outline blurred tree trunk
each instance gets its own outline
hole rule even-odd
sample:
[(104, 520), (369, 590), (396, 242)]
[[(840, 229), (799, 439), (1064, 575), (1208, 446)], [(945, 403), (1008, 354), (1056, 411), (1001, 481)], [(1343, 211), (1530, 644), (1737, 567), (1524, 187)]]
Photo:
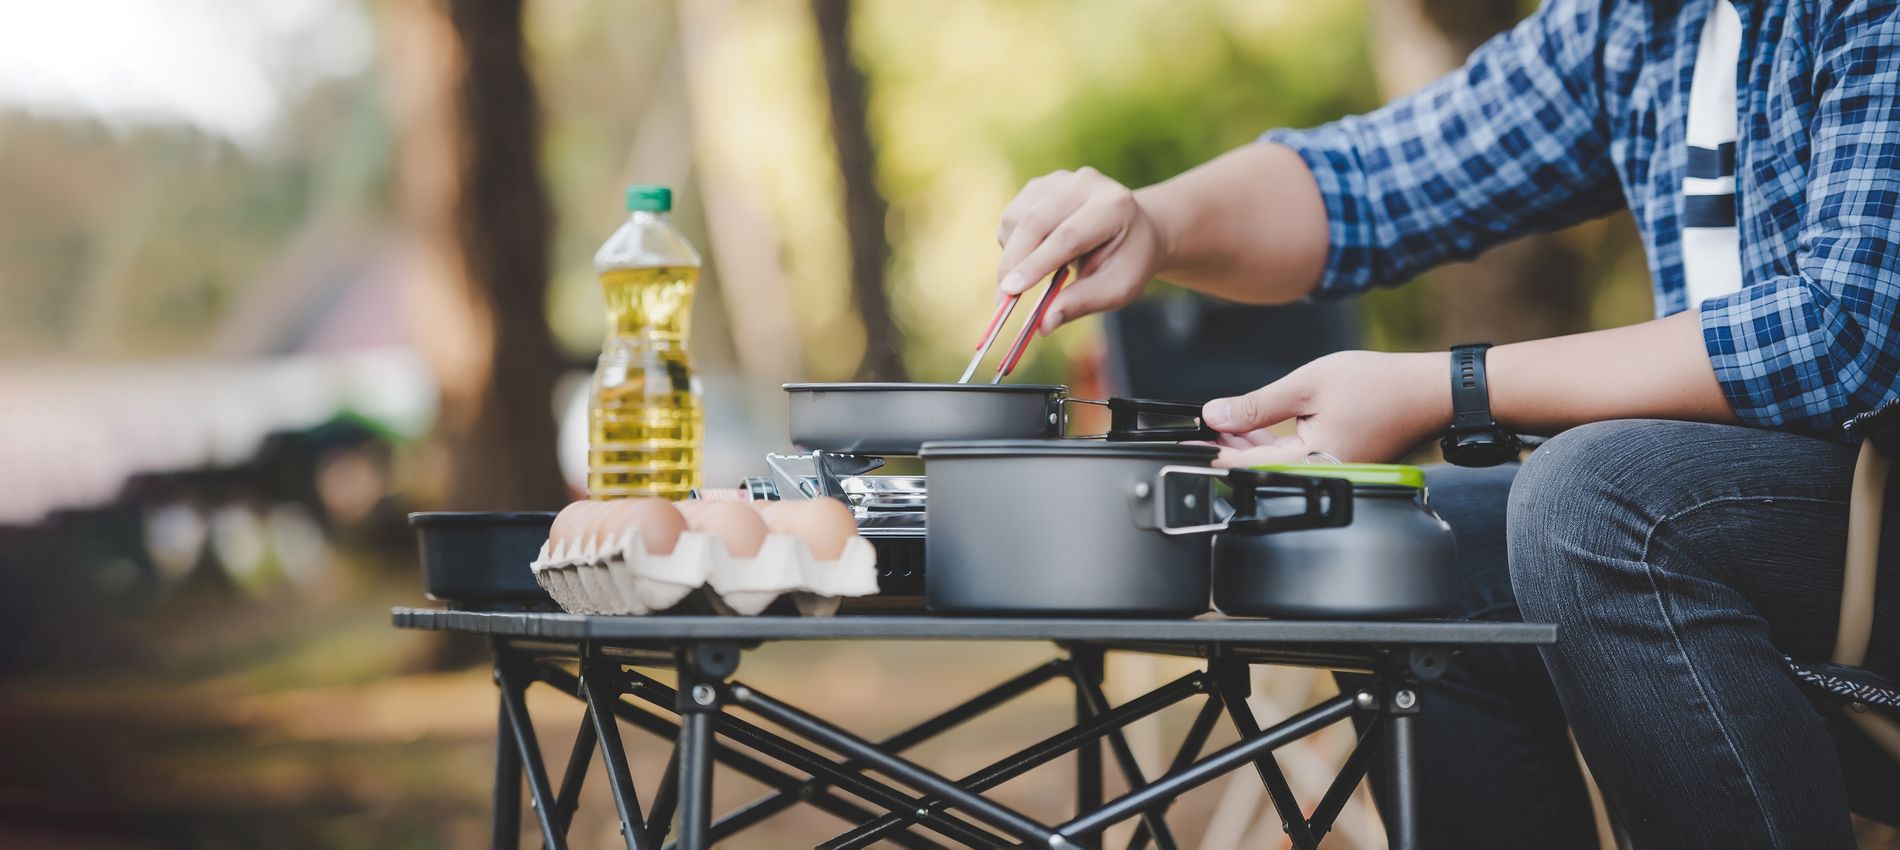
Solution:
[(524, 57), (521, 0), (398, 0), (387, 5), (391, 20), (389, 61), (395, 73), (394, 113), (399, 123), (401, 208), (415, 248), (409, 285), (416, 338), (440, 385), (440, 404), (426, 496), (450, 509), (550, 509), (565, 502), (567, 491), (556, 461), (552, 388), (562, 366), (545, 314), (551, 220), (550, 206), (540, 171), (538, 103)]
[[(1425, 332), (1439, 344), (1479, 340), (1505, 342), (1548, 337), (1590, 329), (1594, 275), (1602, 273), (1554, 235), (1534, 236), (1494, 249), (1473, 262), (1454, 264), (1434, 274), (1430, 287), (1441, 309)], [(1375, 63), (1385, 97), (1397, 97), (1421, 87), (1462, 65), (1469, 53), (1493, 35), (1511, 27), (1533, 8), (1520, 0), (1378, 0), (1371, 16)]]
[(851, 258), (850, 278), (852, 301), (865, 326), (865, 351), (855, 372), (858, 380), (905, 380), (907, 376), (899, 348), (901, 336), (892, 313), (883, 275), (889, 252), (884, 230), (888, 206), (876, 184), (876, 161), (867, 120), (867, 99), (864, 73), (853, 60), (850, 43), (851, 23), (851, 0), (811, 0), (827, 87), (831, 128), (844, 195), (843, 205)]

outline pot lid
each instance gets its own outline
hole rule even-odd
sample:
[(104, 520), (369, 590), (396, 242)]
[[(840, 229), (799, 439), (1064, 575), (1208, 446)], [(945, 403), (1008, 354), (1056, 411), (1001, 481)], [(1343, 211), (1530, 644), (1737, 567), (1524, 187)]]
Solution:
[(1205, 465), (1219, 454), (1212, 446), (1190, 445), (1168, 442), (1111, 442), (1077, 439), (1021, 440), (932, 441), (923, 444), (918, 456), (927, 460), (940, 457), (1023, 457), (1084, 456), (1108, 458), (1130, 458), (1182, 462)]
[(1319, 464), (1273, 464), (1250, 467), (1254, 470), (1304, 476), (1338, 478), (1350, 481), (1357, 487), (1402, 487), (1412, 489), (1424, 489), (1426, 485), (1424, 470), (1415, 466), (1392, 464), (1358, 463), (1323, 463)]

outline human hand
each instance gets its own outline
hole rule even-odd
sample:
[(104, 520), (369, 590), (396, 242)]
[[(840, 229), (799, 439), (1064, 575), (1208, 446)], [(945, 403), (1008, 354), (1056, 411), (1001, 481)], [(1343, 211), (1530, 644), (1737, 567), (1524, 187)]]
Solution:
[[(1213, 400), (1203, 407), (1203, 422), (1222, 434), (1215, 444), (1221, 451), (1214, 466), (1234, 467), (1303, 462), (1311, 452), (1323, 452), (1345, 462), (1390, 462), (1401, 458), (1419, 444), (1445, 430), (1452, 419), (1448, 355), (1440, 353), (1384, 353), (1350, 350), (1318, 358), (1274, 383), (1242, 396)], [(1289, 419), (1295, 422), (1293, 435), (1275, 434), (1268, 429)]]
[(1052, 301), (1038, 330), (1045, 335), (1068, 321), (1088, 314), (1121, 308), (1134, 300), (1163, 264), (1166, 251), (1160, 231), (1135, 194), (1120, 183), (1089, 167), (1072, 171), (1059, 171), (1030, 180), (1003, 212), (997, 236), (1003, 249), (998, 268), (999, 297), (1019, 294), (1066, 264), (1075, 263), (1075, 278)]

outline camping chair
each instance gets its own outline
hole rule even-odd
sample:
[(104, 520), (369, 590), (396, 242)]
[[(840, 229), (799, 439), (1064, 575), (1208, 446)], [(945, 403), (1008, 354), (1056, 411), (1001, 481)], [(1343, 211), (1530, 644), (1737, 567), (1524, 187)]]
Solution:
[(1872, 631), (1874, 596), (1886, 488), (1891, 457), (1900, 449), (1900, 398), (1847, 422), (1846, 431), (1863, 439), (1853, 479), (1850, 499), (1843, 589), (1836, 643), (1829, 663), (1788, 661), (1795, 677), (1820, 693), (1823, 708), (1857, 727), (1896, 760), (1900, 760), (1900, 724), (1894, 717), (1900, 713), (1900, 682), (1859, 667), (1864, 662)]

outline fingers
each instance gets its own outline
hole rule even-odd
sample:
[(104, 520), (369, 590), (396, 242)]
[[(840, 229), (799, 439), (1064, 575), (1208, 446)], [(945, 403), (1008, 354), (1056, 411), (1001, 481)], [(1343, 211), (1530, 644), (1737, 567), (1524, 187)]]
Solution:
[(1059, 170), (1050, 174), (1031, 179), (1011, 202), (1004, 209), (1000, 219), (997, 235), (998, 247), (1005, 245), (1025, 213), (1046, 197), (1058, 183), (1065, 183), (1074, 173), (1067, 170)]
[(1023, 275), (1020, 267), (1024, 259), (1048, 240), (1051, 234), (1064, 227), (1073, 230), (1074, 226), (1068, 223), (1089, 200), (1089, 188), (1083, 182), (1070, 179), (1052, 184), (1018, 216), (1002, 246), (998, 264), (999, 287), (1006, 293), (1014, 294), (1022, 292), (1047, 275), (1053, 268), (1035, 276)]
[(1212, 465), (1218, 468), (1243, 468), (1279, 464), (1291, 464), (1303, 462), (1308, 452), (1307, 445), (1297, 437), (1284, 437), (1271, 444), (1244, 449), (1222, 448)]
[(1219, 433), (1214, 443), (1219, 446), (1241, 450), (1249, 449), (1261, 445), (1269, 445), (1281, 440), (1287, 439), (1288, 435), (1277, 434), (1268, 429), (1260, 429), (1242, 433)]
[(1085, 253), (1113, 239), (1120, 230), (1122, 224), (1110, 215), (1102, 202), (1072, 193), (1054, 194), (1026, 216), (1005, 247), (999, 268), (1005, 270), (999, 284), (1005, 292), (1021, 292)]
[(1118, 238), (1127, 228), (1138, 208), (1129, 189), (1088, 167), (1067, 175), (1050, 175), (1047, 187), (1036, 187), (1037, 198), (1025, 198), (1033, 191), (1029, 188), (1005, 211), (1003, 252), (999, 262), (999, 287), (1006, 293), (1020, 293), (1057, 269)]
[(1147, 270), (1135, 253), (1118, 250), (1123, 238), (1119, 236), (1084, 256), (1078, 263), (1076, 280), (1066, 287), (1051, 304), (1040, 329), (1045, 336), (1067, 322), (1089, 315), (1122, 307), (1146, 285)]
[(1304, 402), (1305, 393), (1296, 387), (1293, 376), (1281, 380), (1241, 396), (1211, 400), (1203, 407), (1202, 420), (1211, 428), (1229, 434), (1243, 433), (1267, 427), (1305, 413), (1300, 407)]

